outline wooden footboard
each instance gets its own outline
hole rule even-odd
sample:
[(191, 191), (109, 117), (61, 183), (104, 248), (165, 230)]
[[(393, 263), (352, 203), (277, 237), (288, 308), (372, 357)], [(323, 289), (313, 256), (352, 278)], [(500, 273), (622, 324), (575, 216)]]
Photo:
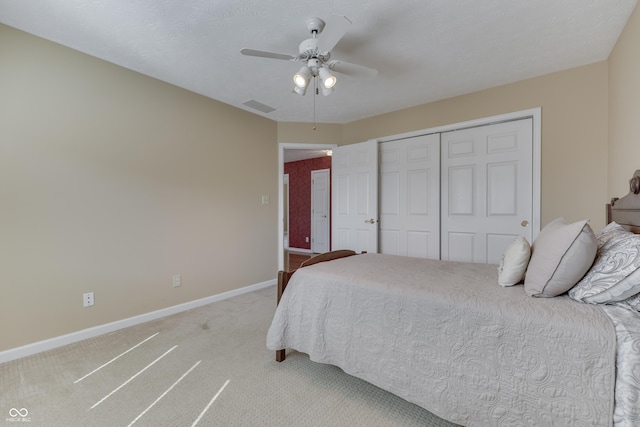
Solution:
[[(294, 272), (292, 271), (282, 271), (282, 270), (278, 272), (277, 291), (277, 304), (279, 304), (283, 293), (287, 285), (290, 278)], [(284, 361), (286, 356), (286, 349), (276, 350), (276, 361), (279, 362)]]
[[(351, 250), (337, 250), (328, 252), (317, 255), (303, 262), (299, 267), (302, 268), (321, 262), (329, 261), (354, 255), (356, 255), (356, 252)], [(295, 271), (281, 271), (278, 272), (277, 295), (277, 303), (279, 304), (285, 289), (291, 277)], [(286, 349), (276, 350), (276, 361), (280, 362), (285, 360), (286, 356)]]

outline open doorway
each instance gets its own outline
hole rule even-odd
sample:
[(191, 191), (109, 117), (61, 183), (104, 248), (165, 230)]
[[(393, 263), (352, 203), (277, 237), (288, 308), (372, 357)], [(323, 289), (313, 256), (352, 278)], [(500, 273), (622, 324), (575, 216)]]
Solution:
[[(310, 159), (327, 157), (328, 153), (338, 145), (334, 144), (311, 144), (279, 143), (279, 170), (278, 174), (279, 184), (278, 205), (279, 209), (278, 220), (278, 270), (285, 269), (285, 255), (290, 251), (305, 253), (311, 254), (311, 223), (312, 213), (310, 205), (311, 201), (311, 176), (310, 171), (305, 172), (304, 169), (309, 167)], [(301, 162), (297, 165), (304, 177), (308, 174), (308, 184), (303, 184), (307, 189), (294, 191), (294, 173), (285, 174), (285, 164), (293, 165), (294, 162)], [(302, 192), (304, 198), (309, 197), (307, 209), (304, 203), (297, 205), (296, 200), (298, 192)], [(298, 225), (294, 216), (297, 215), (304, 219)], [(319, 169), (326, 169), (326, 166), (310, 166)], [(289, 175), (287, 179), (285, 186), (285, 175)], [(305, 222), (309, 228), (305, 228)], [(293, 229), (298, 226), (299, 230)], [(285, 199), (287, 204), (285, 208)]]

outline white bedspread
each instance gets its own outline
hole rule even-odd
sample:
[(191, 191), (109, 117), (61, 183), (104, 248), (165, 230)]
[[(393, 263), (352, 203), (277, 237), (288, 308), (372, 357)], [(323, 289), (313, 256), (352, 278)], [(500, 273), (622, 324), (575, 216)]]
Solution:
[(617, 335), (617, 374), (615, 390), (616, 405), (614, 415), (614, 426), (619, 427), (640, 427), (640, 312), (617, 306), (602, 306), (614, 323)]
[(513, 425), (612, 426), (614, 402), (616, 337), (613, 323), (600, 307), (577, 303), (565, 297), (535, 299), (525, 295), (521, 286), (506, 288), (498, 286), (496, 266), (438, 261), (374, 254), (364, 254), (304, 267), (293, 275), (278, 307), (267, 337), (267, 347), (273, 350), (288, 348), (307, 353), (313, 361), (337, 365), (346, 372), (400, 396), (452, 422), (472, 426)]

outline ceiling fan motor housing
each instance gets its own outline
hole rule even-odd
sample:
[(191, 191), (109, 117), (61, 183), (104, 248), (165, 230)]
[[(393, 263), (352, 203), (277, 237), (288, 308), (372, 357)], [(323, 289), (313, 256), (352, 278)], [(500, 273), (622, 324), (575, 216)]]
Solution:
[(307, 60), (315, 58), (322, 62), (327, 62), (330, 57), (330, 52), (322, 52), (317, 48), (318, 40), (313, 38), (308, 39), (300, 43), (299, 48), (299, 58), (303, 60)]

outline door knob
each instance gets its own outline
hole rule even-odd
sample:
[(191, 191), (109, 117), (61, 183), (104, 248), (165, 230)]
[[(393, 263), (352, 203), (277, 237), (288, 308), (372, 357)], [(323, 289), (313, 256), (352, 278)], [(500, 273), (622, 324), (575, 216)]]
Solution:
[(527, 220), (523, 220), (521, 223), (522, 228), (523, 227), (527, 227), (529, 224)]
[(368, 220), (363, 221), (366, 223), (373, 224), (377, 221), (372, 218)]

